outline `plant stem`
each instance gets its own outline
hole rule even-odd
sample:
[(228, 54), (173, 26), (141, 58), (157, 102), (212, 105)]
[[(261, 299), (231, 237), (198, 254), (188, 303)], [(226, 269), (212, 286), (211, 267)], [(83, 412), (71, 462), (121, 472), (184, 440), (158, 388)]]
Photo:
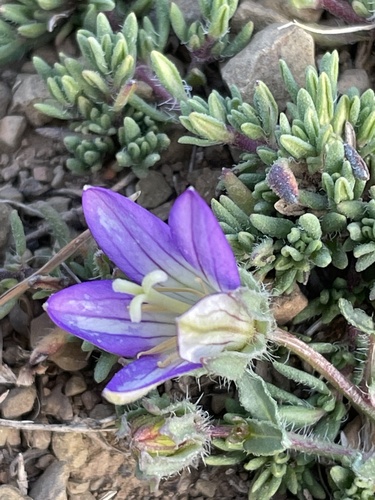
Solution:
[(305, 343), (289, 333), (281, 329), (277, 329), (267, 337), (277, 344), (285, 347), (300, 357), (314, 368), (318, 372), (325, 377), (328, 382), (351, 402), (354, 407), (355, 407), (372, 420), (375, 421), (375, 407), (370, 404), (360, 390), (344, 376), (326, 359)]
[(304, 453), (321, 457), (327, 457), (332, 460), (340, 461), (344, 458), (354, 461), (361, 454), (357, 450), (340, 445), (329, 441), (319, 440), (291, 432), (288, 432), (287, 435), (291, 443), (289, 448)]

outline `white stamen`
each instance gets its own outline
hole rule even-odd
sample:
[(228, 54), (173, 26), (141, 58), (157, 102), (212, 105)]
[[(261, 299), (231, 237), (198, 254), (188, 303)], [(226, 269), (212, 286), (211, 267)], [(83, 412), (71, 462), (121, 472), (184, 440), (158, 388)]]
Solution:
[(143, 278), (142, 283), (142, 287), (145, 293), (149, 293), (152, 288), (157, 284), (162, 283), (168, 280), (168, 276), (164, 271), (160, 270), (156, 270), (149, 273)]
[(145, 301), (147, 297), (145, 294), (140, 294), (133, 298), (129, 305), (129, 312), (130, 320), (135, 323), (140, 323), (142, 319), (142, 306)]
[(126, 280), (118, 278), (114, 280), (112, 284), (112, 288), (114, 292), (130, 294), (131, 295), (138, 295), (144, 292), (142, 286), (136, 284)]

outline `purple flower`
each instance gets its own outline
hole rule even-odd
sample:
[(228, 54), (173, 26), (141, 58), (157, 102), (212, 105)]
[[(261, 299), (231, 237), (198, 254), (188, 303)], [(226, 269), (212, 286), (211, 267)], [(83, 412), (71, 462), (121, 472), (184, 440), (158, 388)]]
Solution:
[(46, 310), (53, 321), (62, 328), (104, 350), (132, 360), (115, 375), (104, 390), (104, 397), (116, 404), (125, 404), (140, 398), (166, 380), (202, 368), (205, 358), (215, 357), (225, 350), (240, 351), (248, 346), (254, 331), (254, 322), (249, 315), (247, 300), (241, 291), (239, 274), (233, 253), (217, 221), (207, 205), (194, 190), (189, 189), (177, 199), (171, 211), (168, 225), (129, 199), (104, 188), (87, 187), (83, 195), (83, 207), (88, 226), (99, 246), (131, 281), (120, 279), (88, 282), (72, 286), (53, 295), (46, 303)]

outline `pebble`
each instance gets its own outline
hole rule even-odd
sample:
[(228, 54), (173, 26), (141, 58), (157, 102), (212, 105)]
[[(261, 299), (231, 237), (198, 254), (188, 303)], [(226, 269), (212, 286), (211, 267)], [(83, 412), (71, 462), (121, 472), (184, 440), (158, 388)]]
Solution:
[(283, 29), (279, 29), (283, 24), (272, 24), (256, 34), (245, 48), (222, 66), (222, 76), (227, 85), (236, 85), (247, 102), (251, 103), (254, 95), (256, 82), (261, 80), (269, 87), (281, 111), (286, 108), (286, 102), (290, 99), (281, 76), (278, 60), (283, 59), (288, 65), (298, 84), (304, 85), (305, 79), (305, 70), (308, 65), (315, 65), (314, 54), (314, 41), (312, 36), (297, 26), (292, 26)]
[(40, 430), (34, 431), (25, 430), (24, 433), (25, 438), (28, 444), (32, 448), (39, 449), (43, 450), (48, 449), (51, 441), (51, 431), (44, 431)]
[(92, 391), (86, 391), (81, 395), (81, 399), (84, 406), (87, 411), (91, 411), (95, 406), (101, 400), (100, 396), (96, 393)]
[(53, 173), (52, 169), (48, 166), (36, 166), (33, 170), (33, 175), (34, 179), (40, 182), (45, 183), (49, 183), (52, 181), (53, 177)]
[(338, 91), (343, 94), (347, 92), (350, 88), (355, 87), (359, 90), (360, 95), (369, 88), (371, 87), (370, 79), (366, 70), (362, 69), (347, 69), (339, 76), (338, 85)]
[(77, 469), (85, 465), (88, 457), (88, 446), (89, 442), (85, 440), (81, 434), (75, 433), (54, 433), (52, 437), (52, 449), (56, 457), (60, 460), (66, 461), (71, 469)]
[(62, 393), (62, 384), (60, 383), (54, 387), (49, 395), (45, 397), (43, 408), (46, 415), (53, 415), (55, 418), (60, 419), (65, 421), (69, 421), (73, 419), (73, 409), (70, 400), (66, 395)]
[(272, 304), (272, 311), (275, 319), (278, 325), (284, 325), (289, 322), (300, 312), (308, 305), (308, 300), (301, 291), (298, 285), (296, 283), (291, 294), (274, 297)]
[(2, 169), (1, 170), (1, 175), (5, 183), (13, 180), (18, 176), (20, 169), (19, 165), (17, 162), (13, 162), (8, 166)]
[(19, 489), (13, 486), (7, 485), (1, 485), (0, 488), (0, 499), (3, 500), (32, 500), (32, 498), (28, 496), (25, 496), (21, 493)]
[(89, 416), (90, 418), (98, 420), (101, 420), (112, 415), (113, 415), (114, 411), (112, 406), (106, 404), (100, 403), (99, 403), (90, 411)]
[(82, 482), (72, 481), (68, 481), (67, 487), (70, 495), (82, 495), (82, 494), (87, 492), (90, 486), (90, 482), (88, 481)]
[(16, 151), (21, 144), (22, 136), (27, 126), (27, 121), (24, 116), (8, 115), (0, 120), (0, 150), (7, 153)]
[(144, 207), (150, 209), (155, 208), (167, 201), (172, 194), (172, 188), (166, 181), (164, 177), (160, 172), (154, 171), (150, 171), (147, 177), (139, 180), (136, 185), (136, 190), (141, 192), (137, 202)]
[(8, 395), (5, 399), (0, 405), (1, 414), (4, 419), (15, 419), (30, 412), (32, 410), (36, 396), (36, 391), (35, 386), (31, 386), (27, 387), (18, 387), (11, 389)]
[(49, 205), (53, 208), (59, 213), (67, 212), (69, 210), (70, 204), (70, 199), (62, 196), (55, 196), (48, 198), (46, 201), (48, 205)]
[(21, 193), (14, 187), (8, 184), (1, 187), (0, 188), (0, 199), (13, 201), (16, 202), (21, 202), (23, 201), (23, 197)]
[(48, 123), (52, 120), (52, 118), (38, 111), (34, 106), (34, 104), (42, 102), (46, 99), (51, 98), (50, 94), (46, 85), (42, 78), (36, 74), (18, 74), (15, 84), (15, 90), (10, 108), (10, 113), (15, 113), (24, 114), (29, 122), (34, 127), (39, 127)]
[(199, 493), (205, 496), (203, 497), (213, 498), (215, 497), (217, 488), (217, 484), (214, 482), (208, 480), (198, 479), (195, 484), (195, 489), (196, 489), (198, 493)]
[(30, 493), (31, 498), (38, 500), (68, 500), (66, 488), (69, 475), (69, 469), (66, 463), (62, 461), (55, 461), (49, 466), (37, 480), (32, 487)]
[(7, 109), (11, 100), (12, 95), (10, 89), (6, 83), (2, 81), (0, 81), (0, 118), (6, 117)]
[(6, 446), (4, 445), (15, 446), (19, 446), (21, 443), (21, 438), (20, 431), (17, 429), (10, 428), (6, 427), (0, 427), (0, 448)]
[(72, 397), (81, 394), (87, 389), (87, 385), (83, 377), (82, 376), (77, 374), (78, 375), (73, 375), (66, 383), (64, 389), (65, 395), (69, 397)]

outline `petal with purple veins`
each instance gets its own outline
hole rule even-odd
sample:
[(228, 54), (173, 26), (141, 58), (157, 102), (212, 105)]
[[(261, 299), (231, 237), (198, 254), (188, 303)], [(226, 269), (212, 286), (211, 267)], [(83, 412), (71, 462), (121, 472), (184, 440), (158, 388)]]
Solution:
[(205, 202), (193, 189), (189, 189), (177, 198), (170, 214), (169, 221), (172, 237), (184, 257), (211, 285), (217, 291), (228, 291), (233, 290), (240, 286), (239, 272), (233, 252), (213, 213)]
[(170, 279), (166, 286), (177, 286), (182, 283), (186, 286), (191, 286), (195, 284), (193, 269), (185, 260), (172, 240), (170, 230), (167, 224), (131, 200), (107, 189), (95, 187), (87, 187), (83, 194), (83, 207), (85, 218), (94, 238), (100, 247), (117, 266), (133, 281), (140, 283), (145, 275), (154, 270), (160, 269), (166, 272)]
[(143, 356), (127, 365), (114, 376), (104, 390), (103, 395), (106, 399), (116, 405), (121, 405), (130, 403), (137, 400), (142, 397), (162, 383), (173, 378), (188, 373), (201, 367), (201, 364), (194, 364), (178, 359), (164, 367), (160, 367), (158, 364), (162, 358), (159, 354), (158, 355)]
[(112, 281), (105, 280), (79, 284), (65, 289), (51, 296), (46, 303), (45, 308), (52, 320), (61, 328), (83, 339), (106, 351), (125, 357), (133, 357), (142, 351), (148, 350), (176, 335), (176, 328), (174, 315), (163, 313), (152, 313), (145, 311), (142, 315), (142, 323), (131, 323), (129, 316), (128, 305), (133, 297), (126, 294), (113, 292)]

